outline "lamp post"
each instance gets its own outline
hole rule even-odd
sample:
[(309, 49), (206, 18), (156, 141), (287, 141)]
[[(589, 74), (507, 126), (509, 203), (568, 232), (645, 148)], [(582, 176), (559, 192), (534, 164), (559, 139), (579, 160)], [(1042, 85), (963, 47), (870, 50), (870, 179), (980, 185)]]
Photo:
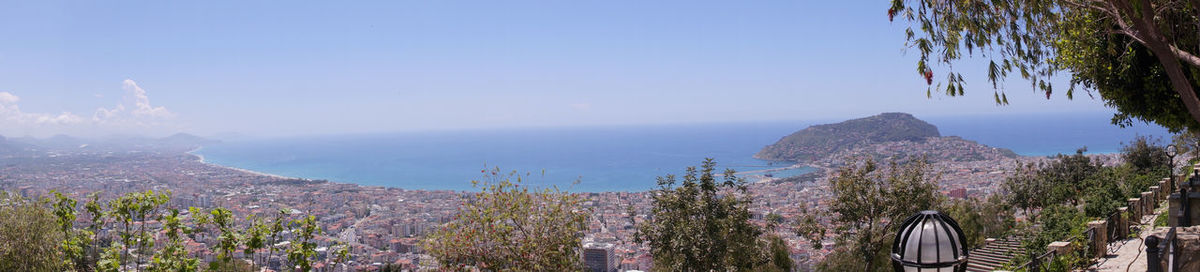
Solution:
[(894, 271), (929, 272), (966, 272), (968, 251), (964, 234), (957, 222), (947, 215), (938, 211), (927, 210), (916, 213), (904, 221), (895, 237), (892, 248), (891, 258)]
[(1177, 149), (1175, 145), (1171, 144), (1166, 147), (1166, 152), (1165, 152), (1168, 157), (1169, 173), (1169, 179), (1172, 185), (1176, 183), (1174, 172), (1175, 167), (1174, 164), (1174, 159), (1177, 154)]
[[(1191, 220), (1189, 194), (1188, 190), (1193, 180), (1197, 178), (1198, 175), (1194, 174), (1193, 176), (1181, 181), (1182, 182), (1176, 186), (1179, 186), (1179, 192), (1181, 211), (1182, 215), (1179, 219), (1179, 226), (1187, 227), (1191, 226)], [(1175, 145), (1169, 145), (1167, 151), (1167, 155), (1171, 158), (1170, 163), (1171, 167), (1171, 180), (1174, 182), (1175, 177), (1173, 173), (1174, 168), (1173, 165), (1174, 161), (1173, 158), (1176, 154)]]

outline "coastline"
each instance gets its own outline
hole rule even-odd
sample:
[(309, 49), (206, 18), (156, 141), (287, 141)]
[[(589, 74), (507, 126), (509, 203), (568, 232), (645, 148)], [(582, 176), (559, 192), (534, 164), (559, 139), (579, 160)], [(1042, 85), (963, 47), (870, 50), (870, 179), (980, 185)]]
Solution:
[(265, 176), (282, 179), (290, 179), (309, 180), (313, 180), (308, 178), (292, 177), (267, 173), (246, 169), (224, 165), (214, 163), (206, 161), (204, 156), (195, 152), (199, 151), (204, 148), (202, 146), (186, 152), (185, 153), (196, 157), (198, 162), (207, 165), (215, 167), (228, 169), (245, 173), (255, 175)]

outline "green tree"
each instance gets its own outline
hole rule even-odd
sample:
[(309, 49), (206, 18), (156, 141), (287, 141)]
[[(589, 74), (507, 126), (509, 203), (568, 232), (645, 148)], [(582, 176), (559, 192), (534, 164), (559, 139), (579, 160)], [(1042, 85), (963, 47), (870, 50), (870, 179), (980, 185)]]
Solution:
[[(120, 246), (122, 254), (117, 261), (118, 265), (124, 265), (133, 260), (134, 271), (141, 271), (142, 257), (152, 254), (154, 246), (154, 237), (146, 229), (146, 220), (162, 220), (158, 209), (169, 200), (169, 192), (163, 193), (156, 193), (152, 191), (128, 193), (109, 202), (110, 214), (122, 226), (117, 232), (121, 240)], [(130, 260), (132, 255), (137, 255), (136, 259)]]
[(1038, 172), (1041, 181), (1046, 183), (1046, 191), (1042, 192), (1049, 204), (1069, 203), (1077, 206), (1087, 186), (1086, 180), (1099, 171), (1103, 167), (1097, 162), (1092, 162), (1088, 156), (1083, 155), (1087, 148), (1082, 148), (1077, 150), (1075, 154), (1071, 155), (1058, 154), (1049, 162), (1041, 166)]
[(494, 271), (577, 271), (583, 269), (580, 257), (581, 239), (589, 213), (581, 205), (582, 197), (561, 191), (555, 187), (536, 189), (521, 186), (522, 176), (515, 172), (503, 174), (498, 167), (485, 172), (483, 182), (471, 181), (482, 191), (464, 200), (453, 220), (428, 235), (423, 242), (424, 248), (437, 259), (444, 270), (467, 271), (474, 269)]
[(180, 220), (179, 216), (180, 212), (176, 209), (171, 209), (163, 219), (167, 244), (164, 248), (157, 250), (151, 259), (151, 266), (150, 271), (161, 272), (172, 272), (195, 271), (199, 268), (199, 260), (189, 257), (186, 249), (183, 244), (184, 240), (182, 234), (188, 230)]
[(986, 238), (999, 237), (1003, 236), (1011, 230), (1016, 225), (1013, 208), (999, 195), (993, 195), (983, 199), (974, 198), (951, 200), (943, 204), (943, 211), (957, 221), (964, 232), (964, 235), (970, 245), (981, 245)]
[(64, 255), (64, 265), (78, 271), (87, 271), (89, 265), (86, 259), (86, 249), (91, 243), (90, 239), (91, 235), (85, 230), (79, 230), (74, 227), (77, 212), (75, 207), (79, 202), (62, 194), (54, 190), (54, 201), (52, 204), (52, 208), (57, 220), (59, 228), (65, 240), (61, 244), (61, 249)]
[(1014, 169), (1013, 174), (1005, 178), (1000, 187), (1000, 191), (1003, 198), (1015, 209), (1019, 209), (1027, 215), (1031, 215), (1035, 211), (1045, 206), (1047, 202), (1045, 197), (1043, 197), (1046, 190), (1046, 185), (1038, 174), (1038, 165), (1034, 163), (1029, 163), (1025, 164), (1020, 164)]
[[(818, 266), (829, 269), (861, 271), (886, 271), (891, 269), (887, 261), (890, 242), (900, 222), (919, 211), (939, 208), (942, 202), (937, 183), (938, 176), (931, 174), (930, 165), (924, 160), (912, 160), (902, 164), (892, 161), (883, 170), (870, 158), (845, 165), (829, 181), (833, 197), (822, 216), (832, 218), (836, 248), (834, 253), (826, 257), (827, 262), (839, 264), (835, 266), (825, 265)], [(824, 230), (821, 226), (804, 224), (816, 220), (805, 220), (797, 227), (798, 235), (809, 238), (814, 246), (820, 245)], [(813, 234), (819, 231), (822, 235)]]
[(18, 195), (10, 194), (5, 191), (0, 191), (0, 271), (60, 271), (71, 268), (63, 263), (62, 244), (64, 240), (63, 232), (53, 227), (60, 225), (54, 213), (44, 205), (46, 201), (36, 202)]
[(688, 167), (680, 182), (673, 174), (658, 178), (658, 188), (650, 192), (653, 198), (653, 205), (649, 219), (639, 226), (634, 241), (649, 243), (656, 270), (667, 271), (749, 271), (790, 269), (791, 257), (771, 249), (786, 247), (768, 237), (763, 237), (763, 230), (750, 222), (751, 214), (747, 207), (752, 202), (743, 179), (737, 177), (732, 169), (727, 169), (720, 177), (715, 172), (716, 163), (710, 158), (704, 161), (700, 168)]
[(1121, 149), (1122, 160), (1140, 174), (1152, 174), (1158, 176), (1167, 176), (1169, 165), (1166, 151), (1166, 147), (1161, 144), (1160, 140), (1145, 136), (1139, 135), (1130, 143), (1124, 144)]
[[(945, 66), (944, 92), (952, 96), (964, 94), (963, 76), (953, 70), (952, 64), (977, 53), (989, 59), (987, 77), (998, 90), (999, 83), (1011, 73), (1017, 73), (1049, 97), (1053, 90), (1050, 80), (1057, 73), (1067, 72), (1073, 78), (1066, 94), (1070, 99), (1076, 86), (1098, 91), (1107, 104), (1118, 109), (1113, 123), (1126, 124), (1135, 119), (1157, 123), (1174, 131), (1200, 127), (1200, 100), (1196, 91), (1200, 60), (1192, 51), (1199, 47), (1200, 5), (1193, 1), (1147, 0), (1098, 0), (1094, 1), (1060, 0), (1043, 1), (1017, 0), (980, 1), (893, 0), (888, 11), (888, 17), (899, 16), (911, 24), (906, 33), (909, 46), (916, 48), (920, 54), (916, 71), (932, 86), (934, 77), (933, 64)], [(993, 93), (998, 104), (1007, 104), (1007, 98), (1002, 90)], [(941, 93), (943, 81), (935, 89)]]
[(1177, 148), (1178, 156), (1182, 157), (1187, 156), (1185, 160), (1188, 164), (1195, 163), (1197, 159), (1200, 159), (1200, 133), (1198, 133), (1194, 130), (1187, 130), (1173, 136), (1172, 141)]
[(99, 236), (100, 230), (104, 228), (107, 218), (103, 206), (100, 201), (98, 192), (94, 192), (88, 195), (88, 200), (84, 205), (85, 212), (89, 215), (90, 223), (85, 232), (89, 237), (90, 245), (85, 254), (87, 267), (96, 267), (100, 259), (102, 251), (99, 244)]
[(296, 236), (287, 250), (287, 258), (294, 269), (301, 271), (312, 271), (312, 263), (317, 255), (315, 250), (317, 246), (315, 239), (316, 235), (322, 234), (322, 228), (316, 224), (316, 217), (312, 215), (308, 215), (291, 222), (291, 230)]
[(213, 208), (206, 214), (200, 209), (192, 207), (190, 211), (195, 222), (195, 225), (203, 230), (216, 233), (217, 242), (212, 245), (212, 250), (217, 253), (216, 260), (209, 263), (209, 270), (218, 271), (239, 271), (240, 264), (234, 261), (233, 255), (239, 247), (241, 239), (235, 225), (231, 211), (222, 207)]

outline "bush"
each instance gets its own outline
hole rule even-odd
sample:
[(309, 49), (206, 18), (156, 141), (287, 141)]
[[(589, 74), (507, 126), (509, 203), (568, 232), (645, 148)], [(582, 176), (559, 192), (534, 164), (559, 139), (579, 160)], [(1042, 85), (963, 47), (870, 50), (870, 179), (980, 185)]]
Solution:
[(0, 271), (59, 271), (64, 269), (63, 256), (59, 250), (60, 244), (64, 240), (61, 232), (55, 228), (58, 224), (55, 216), (45, 204), (33, 201), (20, 196), (0, 191)]

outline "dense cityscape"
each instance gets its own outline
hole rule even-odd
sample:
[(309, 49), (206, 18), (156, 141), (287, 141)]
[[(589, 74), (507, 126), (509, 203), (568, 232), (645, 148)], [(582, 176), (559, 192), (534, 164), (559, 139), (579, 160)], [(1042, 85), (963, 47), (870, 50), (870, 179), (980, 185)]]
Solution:
[[(321, 261), (330, 261), (329, 247), (339, 243), (349, 244), (353, 269), (379, 268), (387, 264), (408, 269), (432, 269), (437, 264), (420, 247), (423, 234), (454, 218), (458, 205), (476, 192), (410, 190), (283, 177), (204, 163), (199, 156), (181, 152), (141, 152), (53, 153), (36, 156), (6, 158), (0, 170), (0, 190), (13, 191), (29, 197), (48, 196), (53, 189), (81, 200), (91, 193), (99, 193), (100, 199), (111, 199), (125, 193), (151, 190), (172, 192), (170, 206), (182, 209), (189, 207), (224, 207), (241, 216), (268, 217), (282, 209), (293, 214), (311, 214), (316, 216), (325, 232), (317, 241)], [(1017, 164), (1045, 158), (1008, 156), (992, 148), (952, 137), (942, 137), (920, 142), (886, 142), (845, 151), (837, 155), (843, 158), (873, 154), (927, 154), (941, 178), (942, 194), (957, 198), (978, 197), (990, 194)], [(633, 242), (634, 225), (643, 221), (652, 202), (645, 192), (578, 193), (587, 199), (582, 206), (590, 211), (584, 249), (595, 246), (610, 255), (613, 270), (650, 270), (652, 262), (648, 246)], [(760, 176), (748, 186), (754, 201), (751, 207), (755, 224), (765, 225), (764, 217), (777, 213), (787, 220), (795, 219), (804, 210), (820, 209), (829, 200), (826, 174), (807, 182)], [(778, 234), (786, 240), (793, 259), (803, 268), (818, 261), (832, 249), (831, 243), (816, 251), (807, 241), (786, 230), (778, 230)], [(215, 257), (210, 248), (216, 237), (199, 235), (187, 244), (189, 251), (209, 262)], [(267, 256), (267, 250), (260, 250), (254, 257), (239, 253), (236, 257), (268, 261), (267, 266), (278, 270), (283, 255)], [(830, 170), (846, 162), (831, 157), (812, 165)], [(1112, 163), (1116, 155), (1095, 155), (1101, 161)], [(627, 212), (631, 206), (636, 215), (632, 220)]]

